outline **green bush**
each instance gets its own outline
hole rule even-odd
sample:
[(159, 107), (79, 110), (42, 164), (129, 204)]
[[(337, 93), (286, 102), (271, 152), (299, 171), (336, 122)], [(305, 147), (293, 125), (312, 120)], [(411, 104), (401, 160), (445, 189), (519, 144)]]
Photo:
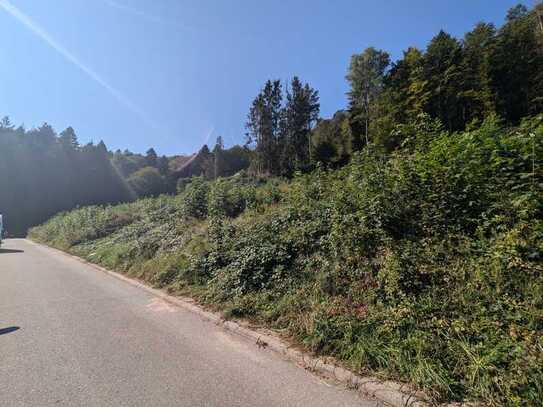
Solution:
[(184, 194), (182, 195), (183, 201), (183, 213), (188, 217), (193, 217), (198, 219), (202, 219), (206, 217), (208, 212), (208, 205), (209, 183), (202, 177), (193, 177), (190, 183), (186, 186)]
[(127, 182), (130, 188), (138, 197), (157, 196), (167, 191), (167, 184), (164, 178), (156, 168), (152, 167), (145, 167), (128, 176)]
[(236, 179), (228, 179), (220, 178), (212, 183), (208, 199), (208, 213), (213, 216), (219, 216), (236, 217), (244, 211), (252, 200), (252, 188), (241, 183)]

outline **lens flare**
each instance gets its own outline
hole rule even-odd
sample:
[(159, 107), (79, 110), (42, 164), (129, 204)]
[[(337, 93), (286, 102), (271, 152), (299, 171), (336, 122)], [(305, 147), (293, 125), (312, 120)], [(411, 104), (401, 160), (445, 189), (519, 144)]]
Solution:
[(124, 106), (134, 113), (147, 125), (155, 129), (161, 129), (148, 115), (145, 111), (108, 83), (92, 69), (83, 63), (73, 54), (57, 41), (51, 37), (51, 35), (42, 28), (28, 16), (15, 6), (8, 0), (0, 0), (0, 8), (2, 8), (37, 36), (66, 59), (82, 71), (95, 82), (101, 86)]

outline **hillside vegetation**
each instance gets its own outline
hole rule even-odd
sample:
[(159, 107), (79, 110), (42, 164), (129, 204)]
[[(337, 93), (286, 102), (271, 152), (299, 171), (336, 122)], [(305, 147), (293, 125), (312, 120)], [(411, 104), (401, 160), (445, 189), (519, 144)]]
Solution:
[(490, 405), (541, 405), (543, 401), (543, 174), (541, 168), (543, 153), (543, 116), (535, 117), (516, 127), (507, 127), (491, 115), (478, 128), (458, 133), (445, 132), (439, 122), (422, 113), (412, 124), (401, 127), (402, 148), (387, 155), (370, 146), (354, 154), (349, 164), (335, 171), (319, 167), (309, 174), (296, 174), (293, 179), (247, 177), (243, 174), (209, 181), (196, 176), (175, 196), (161, 196), (116, 206), (88, 207), (61, 214), (29, 232), (31, 238), (180, 294), (190, 294), (202, 303), (224, 310), (228, 317), (243, 317), (278, 330), (316, 353), (334, 356), (352, 369), (409, 382), (427, 391), (436, 400), (478, 400)]

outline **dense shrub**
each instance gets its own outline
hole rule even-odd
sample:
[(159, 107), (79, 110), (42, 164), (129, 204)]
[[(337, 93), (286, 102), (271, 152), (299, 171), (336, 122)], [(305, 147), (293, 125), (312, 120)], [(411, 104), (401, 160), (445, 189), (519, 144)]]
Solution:
[(201, 219), (206, 218), (208, 211), (208, 205), (207, 205), (209, 190), (209, 183), (202, 177), (193, 177), (190, 183), (186, 186), (182, 200), (183, 210), (185, 216)]
[(235, 179), (229, 179), (220, 178), (212, 184), (208, 199), (208, 212), (213, 216), (219, 216), (236, 217), (245, 210), (249, 203), (253, 201), (251, 186), (247, 187)]

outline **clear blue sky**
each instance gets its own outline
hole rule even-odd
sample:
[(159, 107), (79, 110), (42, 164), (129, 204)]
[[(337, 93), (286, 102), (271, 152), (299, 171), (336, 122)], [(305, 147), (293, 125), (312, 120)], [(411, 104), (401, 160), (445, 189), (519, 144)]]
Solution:
[[(152, 146), (161, 154), (191, 153), (200, 147), (213, 130), (211, 144), (217, 135), (222, 135), (227, 145), (243, 142), (245, 117), (252, 99), (267, 78), (287, 79), (296, 74), (320, 91), (321, 115), (327, 117), (345, 106), (347, 85), (344, 79), (350, 56), (370, 46), (388, 50), (396, 60), (408, 46), (423, 47), (441, 29), (459, 37), (480, 20), (502, 25), (507, 9), (519, 2), (515, 0), (155, 0), (12, 0), (0, 0), (12, 13), (0, 8), (0, 36), (2, 43), (0, 58), (0, 115), (9, 115), (13, 122), (31, 128), (46, 121), (59, 131), (71, 124), (82, 142), (104, 140), (110, 149), (118, 148), (141, 152)], [(531, 7), (532, 0), (524, 2)]]

